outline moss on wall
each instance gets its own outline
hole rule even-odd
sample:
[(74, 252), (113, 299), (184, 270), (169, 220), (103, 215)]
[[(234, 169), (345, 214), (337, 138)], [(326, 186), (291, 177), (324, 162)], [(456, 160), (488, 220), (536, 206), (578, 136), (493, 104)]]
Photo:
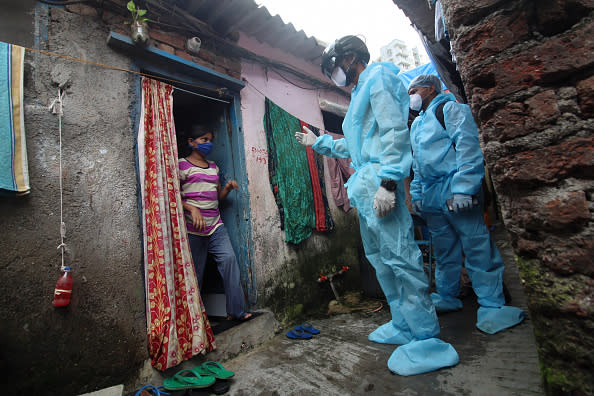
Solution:
[(274, 311), (280, 321), (284, 323), (292, 323), (302, 319), (306, 316), (326, 314), (329, 302), (335, 297), (328, 281), (318, 282), (320, 274), (326, 275), (337, 272), (345, 265), (350, 269), (343, 274), (336, 277), (333, 281), (339, 296), (350, 290), (360, 290), (359, 263), (359, 247), (361, 242), (357, 218), (354, 211), (346, 215), (334, 216), (335, 228), (333, 232), (325, 234), (315, 234), (301, 244), (291, 247), (295, 255), (276, 270), (275, 274), (262, 288), (267, 291), (261, 294), (261, 303)]
[(548, 394), (580, 394), (585, 391), (587, 395), (594, 393), (594, 379), (592, 375), (594, 360), (591, 353), (594, 348), (594, 322), (592, 318), (592, 307), (588, 302), (592, 295), (593, 286), (589, 278), (583, 275), (576, 275), (563, 277), (556, 274), (537, 260), (528, 260), (517, 258), (518, 265), (534, 324), (534, 330), (537, 341), (543, 379)]

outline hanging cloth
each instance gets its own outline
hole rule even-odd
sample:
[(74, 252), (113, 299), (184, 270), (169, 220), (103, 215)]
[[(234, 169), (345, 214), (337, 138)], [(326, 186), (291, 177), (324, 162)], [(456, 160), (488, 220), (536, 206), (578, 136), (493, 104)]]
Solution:
[(141, 113), (138, 135), (138, 149), (144, 240), (145, 282), (147, 318), (148, 347), (152, 365), (158, 370), (166, 370), (199, 353), (205, 353), (215, 348), (214, 338), (199, 292), (191, 253), (189, 249), (179, 186), (178, 156), (173, 111), (173, 86), (143, 77)]
[(295, 131), (301, 130), (303, 126), (308, 126), (314, 133), (319, 134), (318, 129), (296, 118), (266, 98), (264, 123), (267, 139), (269, 158), (268, 164), (271, 185), (279, 211), (281, 222), (281, 229), (285, 229), (285, 240), (290, 243), (297, 244), (309, 237), (313, 230), (320, 231), (330, 231), (334, 225), (330, 213), (325, 190), (322, 157), (310, 148), (305, 148), (298, 143), (294, 137)]
[[(345, 185), (349, 178), (356, 171), (350, 167), (351, 162), (351, 158), (335, 158), (327, 157), (328, 171), (331, 183), (330, 185), (333, 198), (337, 207), (341, 207), (347, 213), (351, 208), (350, 201), (349, 201)], [(325, 133), (333, 137), (334, 140), (339, 139), (344, 137), (344, 135), (332, 133), (327, 131)]]
[(26, 140), (24, 124), (23, 99), (23, 81), (25, 48), (7, 43), (0, 42), (0, 190), (3, 194), (18, 195), (24, 195), (30, 192), (26, 146)]
[(435, 41), (438, 42), (443, 39), (450, 41), (448, 30), (445, 21), (443, 13), (443, 8), (440, 0), (437, 0), (435, 4)]
[(418, 34), (431, 61), (438, 73), (440, 78), (455, 96), (458, 102), (463, 103), (467, 103), (467, 99), (462, 81), (456, 65), (452, 59), (450, 51), (450, 41), (443, 39), (438, 42), (433, 42), (426, 36), (415, 26), (414, 26)]

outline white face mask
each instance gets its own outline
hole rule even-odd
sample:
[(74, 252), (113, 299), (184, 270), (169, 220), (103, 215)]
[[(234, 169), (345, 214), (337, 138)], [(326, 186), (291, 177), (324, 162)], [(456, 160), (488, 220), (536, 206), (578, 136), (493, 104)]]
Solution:
[(338, 66), (336, 67), (335, 67), (332, 73), (331, 78), (332, 80), (337, 86), (342, 87), (346, 86), (346, 79), (347, 81), (346, 75), (343, 69), (339, 66)]
[(420, 111), (422, 107), (422, 98), (420, 94), (415, 93), (415, 94), (410, 95), (410, 102), (409, 106), (411, 110), (418, 111)]

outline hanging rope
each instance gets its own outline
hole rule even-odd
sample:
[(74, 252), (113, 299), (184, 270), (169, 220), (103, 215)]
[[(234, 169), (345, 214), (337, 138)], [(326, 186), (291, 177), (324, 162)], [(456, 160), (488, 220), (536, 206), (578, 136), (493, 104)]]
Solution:
[(61, 251), (61, 269), (63, 272), (65, 268), (64, 261), (64, 256), (66, 245), (64, 242), (65, 232), (65, 224), (63, 220), (63, 196), (62, 173), (62, 134), (61, 121), (63, 113), (63, 99), (66, 93), (60, 88), (58, 88), (58, 95), (47, 108), (54, 114), (58, 115), (59, 148), (59, 179), (60, 201), (60, 245), (56, 248)]

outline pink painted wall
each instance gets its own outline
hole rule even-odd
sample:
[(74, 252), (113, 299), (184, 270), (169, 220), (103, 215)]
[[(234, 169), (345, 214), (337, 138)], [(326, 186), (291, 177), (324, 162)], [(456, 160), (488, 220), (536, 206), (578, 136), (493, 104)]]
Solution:
[[(336, 92), (323, 89), (302, 89), (286, 81), (279, 73), (289, 80), (302, 87), (313, 88), (310, 84), (285, 71), (277, 71), (271, 68), (266, 69), (262, 64), (244, 60), (242, 64), (242, 79), (248, 84), (241, 90), (241, 101), (244, 138), (252, 220), (252, 232), (255, 248), (254, 260), (259, 294), (267, 292), (261, 288), (287, 262), (296, 258), (294, 251), (284, 241), (284, 231), (280, 229), (280, 220), (277, 207), (270, 186), (268, 174), (268, 156), (266, 138), (263, 122), (265, 107), (265, 96), (287, 111), (301, 120), (323, 129), (323, 119), (319, 104), (321, 99), (348, 106), (348, 98)], [(242, 35), (239, 42), (240, 46), (265, 57), (286, 63), (324, 81), (319, 65), (310, 63), (262, 43), (253, 38)], [(346, 215), (334, 205), (329, 189), (330, 183), (326, 172), (327, 193), (333, 217)], [(314, 234), (307, 242), (315, 248), (324, 249), (323, 237)], [(355, 216), (353, 210), (346, 216)]]

